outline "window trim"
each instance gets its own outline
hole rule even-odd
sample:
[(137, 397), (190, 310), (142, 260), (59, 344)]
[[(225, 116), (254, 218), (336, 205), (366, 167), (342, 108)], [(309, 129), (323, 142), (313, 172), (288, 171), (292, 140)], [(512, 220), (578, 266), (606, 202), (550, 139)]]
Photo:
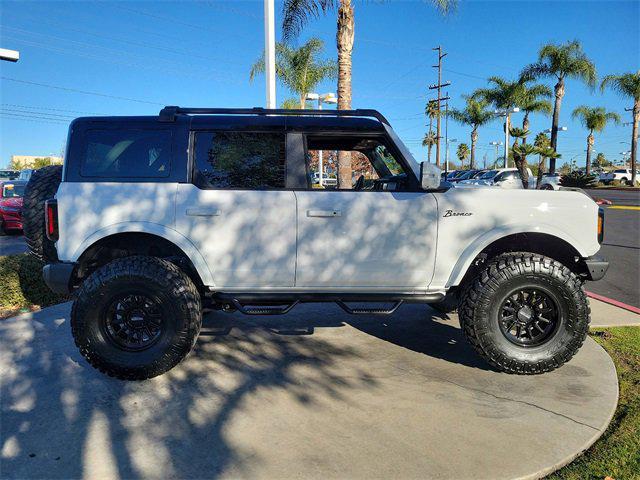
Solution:
[[(263, 128), (255, 130), (250, 128), (246, 129), (207, 128), (199, 128), (195, 129), (191, 128), (189, 132), (189, 140), (188, 163), (189, 167), (188, 176), (188, 183), (203, 191), (215, 190), (224, 191), (279, 191), (294, 190), (287, 187), (288, 179), (289, 160), (288, 143), (288, 131), (281, 129), (276, 130)], [(208, 133), (234, 133), (255, 134), (259, 133), (276, 134), (283, 136), (285, 146), (284, 151), (285, 156), (284, 167), (284, 173), (285, 187), (281, 188), (237, 188), (203, 187), (195, 183), (195, 171), (197, 167), (196, 150), (196, 134), (205, 134)]]
[[(391, 138), (384, 132), (363, 132), (347, 130), (343, 131), (338, 130), (334, 131), (325, 131), (315, 132), (310, 130), (302, 131), (304, 144), (304, 152), (303, 159), (307, 173), (306, 182), (307, 187), (293, 189), (300, 191), (327, 192), (352, 192), (363, 193), (367, 192), (384, 193), (421, 193), (426, 192), (420, 186), (410, 166)], [(337, 189), (314, 189), (310, 183), (307, 167), (306, 156), (308, 152), (308, 145), (307, 140), (308, 136), (315, 137), (328, 136), (326, 137), (348, 136), (366, 138), (375, 138), (380, 139), (382, 144), (386, 147), (403, 169), (407, 177), (407, 190), (369, 190)]]

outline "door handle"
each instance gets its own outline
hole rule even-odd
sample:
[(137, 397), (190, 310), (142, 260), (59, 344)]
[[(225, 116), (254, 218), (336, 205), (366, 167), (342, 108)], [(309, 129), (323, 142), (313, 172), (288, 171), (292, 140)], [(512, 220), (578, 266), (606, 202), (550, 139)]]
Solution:
[(199, 216), (204, 217), (217, 216), (221, 216), (221, 211), (217, 209), (203, 208), (188, 208), (186, 211), (186, 215), (191, 216)]
[(307, 210), (307, 216), (310, 217), (340, 217), (341, 215), (341, 211), (339, 210)]

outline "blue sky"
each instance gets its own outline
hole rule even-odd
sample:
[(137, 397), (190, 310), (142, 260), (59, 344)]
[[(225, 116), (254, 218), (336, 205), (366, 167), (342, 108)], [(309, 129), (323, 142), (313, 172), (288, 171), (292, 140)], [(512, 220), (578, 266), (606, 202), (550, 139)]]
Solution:
[[(21, 51), (19, 63), (0, 62), (0, 167), (8, 163), (12, 154), (39, 155), (58, 154), (65, 141), (68, 123), (73, 117), (91, 114), (156, 114), (162, 105), (207, 106), (264, 106), (264, 78), (250, 84), (247, 71), (263, 49), (262, 1), (213, 2), (0, 2), (0, 46)], [(455, 14), (443, 19), (426, 1), (355, 2), (356, 36), (353, 58), (353, 108), (376, 108), (385, 114), (419, 161), (426, 158), (426, 151), (419, 143), (427, 128), (423, 108), (431, 94), (426, 87), (436, 80), (432, 47), (441, 44), (447, 53), (443, 78), (453, 83), (448, 89), (452, 106), (463, 106), (460, 96), (486, 84), (487, 76), (515, 77), (524, 65), (535, 60), (541, 43), (579, 39), (601, 75), (640, 70), (640, 2), (574, 1), (542, 2), (461, 1)], [(621, 114), (627, 123), (631, 114), (623, 110), (632, 104), (611, 93), (592, 92), (578, 82), (569, 80), (560, 120), (569, 131), (560, 133), (559, 148), (565, 162), (573, 158), (583, 163), (587, 132), (569, 116), (577, 105), (603, 106)], [(619, 152), (629, 149), (630, 126), (610, 126), (596, 136), (596, 150), (611, 159), (620, 159)], [(318, 36), (326, 42), (326, 56), (335, 56), (335, 13), (311, 22), (301, 37)], [(502, 139), (501, 124), (497, 121), (480, 130), (479, 159), (493, 160), (494, 151), (487, 142)], [(450, 122), (448, 136), (469, 143), (469, 129)], [(531, 129), (533, 134), (550, 127), (550, 118), (534, 115)], [(293, 95), (278, 85), (278, 102)], [(335, 82), (328, 82), (319, 88), (322, 92), (335, 91)], [(278, 38), (281, 2), (275, 1)], [(516, 114), (513, 121), (521, 123), (522, 115)]]

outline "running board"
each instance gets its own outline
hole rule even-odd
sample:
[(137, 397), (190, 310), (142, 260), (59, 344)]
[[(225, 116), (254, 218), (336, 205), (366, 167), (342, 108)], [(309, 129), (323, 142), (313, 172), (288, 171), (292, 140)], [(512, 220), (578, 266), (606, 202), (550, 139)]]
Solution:
[(346, 303), (341, 300), (336, 300), (335, 303), (343, 309), (347, 313), (353, 315), (389, 315), (394, 313), (404, 301), (400, 300), (396, 301), (393, 306), (389, 309), (379, 308), (353, 308), (349, 307)]
[[(338, 292), (330, 293), (304, 293), (300, 292), (290, 293), (237, 293), (213, 292), (207, 297), (222, 306), (223, 310), (229, 311), (236, 310), (247, 315), (283, 315), (289, 312), (300, 303), (331, 302), (336, 304), (349, 315), (391, 315), (404, 303), (433, 303), (442, 300), (445, 296), (439, 293), (427, 294), (366, 294), (342, 293)], [(394, 303), (390, 308), (351, 307), (347, 303)]]

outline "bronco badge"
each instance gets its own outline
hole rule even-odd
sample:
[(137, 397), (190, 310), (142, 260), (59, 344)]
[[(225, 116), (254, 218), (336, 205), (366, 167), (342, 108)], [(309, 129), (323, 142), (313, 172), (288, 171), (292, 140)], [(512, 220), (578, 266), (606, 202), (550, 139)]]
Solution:
[(446, 210), (444, 215), (443, 216), (443, 217), (462, 216), (470, 216), (474, 214), (470, 212), (454, 212), (453, 210), (449, 209), (447, 210)]

